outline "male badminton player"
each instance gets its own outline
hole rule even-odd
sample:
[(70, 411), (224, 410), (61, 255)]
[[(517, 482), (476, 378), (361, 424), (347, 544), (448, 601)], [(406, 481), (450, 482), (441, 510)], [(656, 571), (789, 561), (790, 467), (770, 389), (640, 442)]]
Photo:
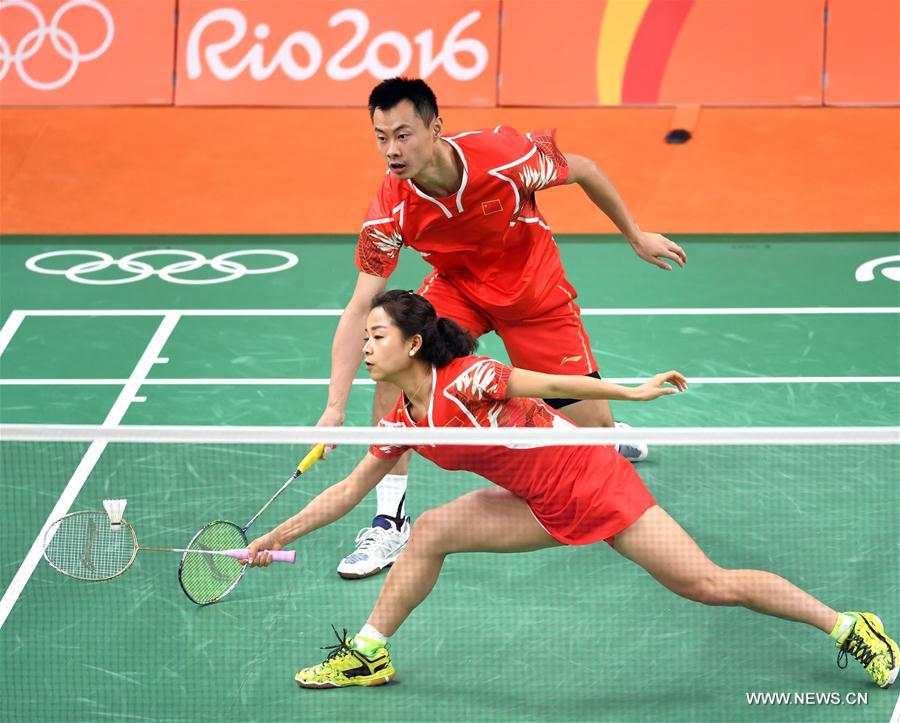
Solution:
[[(839, 666), (846, 667), (848, 654), (856, 658), (880, 687), (891, 686), (900, 670), (900, 651), (874, 613), (838, 612), (779, 576), (762, 570), (721, 568), (711, 561), (694, 541), (655, 501), (631, 465), (611, 446), (512, 448), (500, 446), (468, 447), (424, 445), (413, 449), (445, 469), (474, 471), (496, 485), (477, 490), (418, 516), (408, 545), (391, 570), (365, 626), (353, 639), (341, 637), (325, 661), (296, 673), (297, 684), (312, 688), (381, 685), (396, 675), (385, 643), (434, 587), (447, 554), (463, 552), (522, 552), (560, 545), (582, 545), (602, 541), (643, 568), (672, 592), (707, 605), (737, 606), (819, 628), (837, 642)], [(402, 393), (383, 425), (414, 427), (573, 427), (568, 419), (538, 398), (563, 396), (580, 399), (650, 400), (686, 387), (685, 377), (674, 371), (658, 375), (639, 387), (627, 388), (589, 377), (553, 375), (513, 368), (487, 358), (471, 356), (475, 340), (452, 321), (438, 317), (428, 300), (410, 292), (392, 291), (376, 298), (367, 320), (366, 365), (373, 379), (392, 382)], [(268, 565), (269, 553), (345, 515), (366, 495), (407, 447), (375, 444), (351, 474), (316, 497), (303, 510), (248, 546), (253, 565)]]
[[(678, 245), (661, 235), (640, 230), (615, 188), (591, 159), (559, 151), (553, 129), (521, 134), (507, 125), (445, 136), (434, 93), (423, 80), (392, 78), (376, 85), (368, 100), (378, 150), (388, 168), (360, 231), (356, 256), (359, 273), (356, 288), (343, 313), (334, 337), (328, 403), (318, 425), (342, 425), (352, 381), (360, 362), (358, 339), (372, 298), (386, 289), (387, 281), (397, 264), (401, 245), (416, 249), (434, 269), (419, 288), (442, 316), (452, 319), (476, 338), (492, 330), (503, 340), (513, 366), (549, 373), (601, 376), (575, 301), (577, 293), (568, 282), (549, 226), (537, 207), (535, 193), (559, 185), (577, 183), (596, 206), (615, 223), (639, 257), (666, 270), (672, 268), (665, 258), (683, 266), (688, 257)], [(356, 550), (341, 561), (337, 572), (344, 578), (364, 578), (392, 564), (409, 537), (409, 522), (405, 508), (408, 461), (403, 457), (377, 488), (377, 510), (371, 526), (359, 532)], [(578, 400), (561, 395), (544, 400), (553, 408), (562, 409), (581, 426), (612, 426), (615, 420), (605, 399)], [(386, 415), (398, 391), (378, 385), (373, 422)], [(632, 462), (645, 458), (646, 446), (622, 445), (620, 452)]]

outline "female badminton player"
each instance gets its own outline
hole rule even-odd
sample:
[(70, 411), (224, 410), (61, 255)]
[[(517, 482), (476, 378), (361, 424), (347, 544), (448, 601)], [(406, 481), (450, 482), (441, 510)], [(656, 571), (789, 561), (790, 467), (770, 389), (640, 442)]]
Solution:
[[(525, 448), (424, 445), (413, 449), (445, 469), (473, 471), (494, 483), (419, 516), (407, 546), (390, 571), (368, 621), (355, 637), (342, 637), (323, 663), (300, 670), (294, 677), (299, 686), (313, 688), (382, 685), (396, 675), (385, 643), (433, 589), (447, 554), (466, 552), (522, 552), (560, 545), (583, 545), (605, 540), (618, 553), (641, 566), (664, 586), (683, 597), (709, 605), (741, 606), (757, 612), (814, 626), (832, 637), (840, 650), (837, 664), (846, 668), (848, 654), (856, 658), (880, 687), (892, 685), (900, 669), (900, 652), (876, 615), (866, 612), (837, 612), (778, 575), (760, 570), (722, 568), (713, 563), (677, 522), (658, 506), (632, 466), (610, 446), (566, 446)], [(437, 317), (429, 300), (410, 292), (392, 290), (375, 298), (368, 317), (364, 353), (366, 367), (373, 379), (393, 382), (403, 391), (384, 427), (567, 427), (575, 425), (539, 399), (556, 397), (646, 401), (687, 388), (684, 377), (676, 371), (659, 374), (638, 387), (628, 388), (585, 376), (549, 375), (510, 367), (488, 358), (471, 356), (476, 342), (451, 320)], [(407, 447), (375, 444), (349, 476), (316, 496), (304, 509), (249, 545), (251, 566), (265, 566), (271, 562), (265, 550), (277, 550), (299, 538), (344, 516), (364, 498)]]

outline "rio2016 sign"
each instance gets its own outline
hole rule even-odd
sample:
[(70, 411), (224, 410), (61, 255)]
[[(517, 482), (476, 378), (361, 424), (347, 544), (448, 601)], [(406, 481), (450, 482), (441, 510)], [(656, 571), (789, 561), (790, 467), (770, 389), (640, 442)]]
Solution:
[(491, 105), (496, 102), (497, 32), (499, 1), (469, 2), (448, 0), (431, 7), (427, 15), (410, 13), (406, 2), (368, 2), (342, 8), (331, 2), (292, 2), (284, 0), (261, 0), (224, 4), (207, 0), (182, 0), (180, 5), (177, 104), (220, 104), (361, 105), (377, 80), (398, 75), (421, 77), (433, 83), (443, 104)]

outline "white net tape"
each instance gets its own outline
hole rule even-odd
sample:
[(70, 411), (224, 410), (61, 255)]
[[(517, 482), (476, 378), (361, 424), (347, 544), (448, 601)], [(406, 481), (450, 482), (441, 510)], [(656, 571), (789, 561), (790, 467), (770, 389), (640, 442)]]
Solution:
[(498, 444), (551, 445), (617, 444), (627, 442), (669, 446), (718, 445), (900, 445), (900, 426), (858, 427), (747, 427), (683, 428), (571, 428), (564, 429), (528, 428), (432, 428), (408, 429), (363, 427), (320, 428), (314, 427), (137, 426), (104, 427), (97, 425), (50, 425), (0, 424), (0, 441), (62, 441), (71, 442), (112, 441), (123, 443), (134, 442), (244, 444), (314, 444), (320, 442), (338, 445), (401, 444), (406, 445), (429, 444), (478, 445)]

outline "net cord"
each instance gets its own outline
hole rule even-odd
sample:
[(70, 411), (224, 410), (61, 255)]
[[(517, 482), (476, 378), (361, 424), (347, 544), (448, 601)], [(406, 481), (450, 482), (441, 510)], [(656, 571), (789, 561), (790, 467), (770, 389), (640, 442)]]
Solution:
[(237, 444), (315, 444), (322, 442), (338, 445), (398, 444), (403, 445), (440, 444), (467, 445), (575, 445), (637, 442), (665, 446), (752, 445), (900, 445), (900, 426), (852, 427), (721, 427), (571, 428), (422, 428), (328, 427), (130, 426), (9, 424), (0, 424), (0, 441), (31, 441), (90, 442), (99, 440), (118, 443)]

